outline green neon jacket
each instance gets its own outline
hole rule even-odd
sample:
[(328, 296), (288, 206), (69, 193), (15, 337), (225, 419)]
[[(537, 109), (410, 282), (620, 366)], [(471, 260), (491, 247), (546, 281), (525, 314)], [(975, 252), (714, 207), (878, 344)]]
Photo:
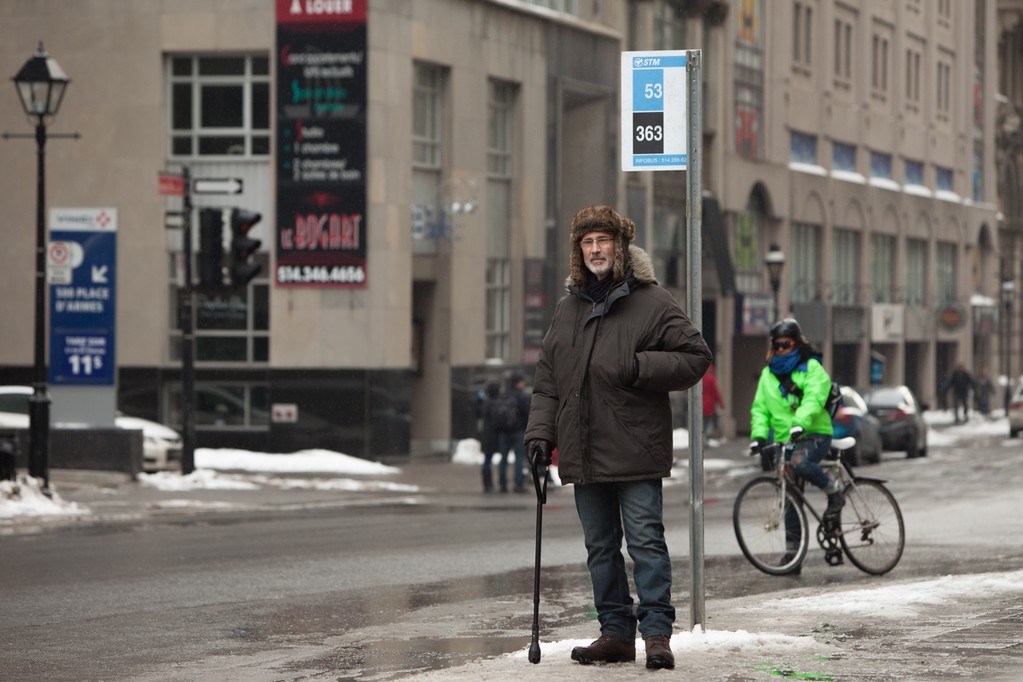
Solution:
[(829, 435), (833, 433), (831, 416), (823, 409), (831, 389), (831, 380), (826, 370), (816, 358), (811, 357), (798, 365), (790, 375), (794, 384), (802, 390), (803, 396), (801, 400), (783, 388), (777, 376), (766, 365), (762, 370), (751, 410), (751, 438), (767, 440), (773, 428), (775, 441), (786, 442), (790, 439), (789, 431), (793, 426), (801, 426), (806, 433)]

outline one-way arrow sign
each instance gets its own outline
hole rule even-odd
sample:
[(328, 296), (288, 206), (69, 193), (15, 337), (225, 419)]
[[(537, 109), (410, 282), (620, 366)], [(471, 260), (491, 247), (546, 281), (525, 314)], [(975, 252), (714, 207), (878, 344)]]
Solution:
[(193, 182), (193, 191), (197, 194), (226, 194), (230, 195), (242, 193), (243, 183), (242, 179), (236, 178), (196, 178)]

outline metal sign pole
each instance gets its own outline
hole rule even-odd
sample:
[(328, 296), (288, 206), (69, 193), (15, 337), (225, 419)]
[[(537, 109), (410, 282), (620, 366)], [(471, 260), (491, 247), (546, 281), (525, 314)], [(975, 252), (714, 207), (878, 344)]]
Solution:
[(183, 206), (183, 233), (184, 279), (181, 297), (181, 320), (182, 344), (181, 349), (182, 371), (182, 446), (181, 473), (187, 476), (195, 471), (194, 453), (195, 437), (193, 408), (194, 396), (194, 356), (193, 299), (194, 291), (192, 277), (192, 210), (190, 169), (186, 166), (182, 171), (184, 183)]
[[(688, 281), (687, 290), (689, 317), (695, 326), (702, 330), (702, 168), (702, 91), (701, 50), (687, 50), (686, 55), (688, 164), (686, 172), (686, 217), (688, 237), (687, 262)], [(689, 400), (690, 496), (690, 522), (691, 600), (690, 627), (705, 623), (704, 543), (704, 496), (702, 382), (691, 387)]]

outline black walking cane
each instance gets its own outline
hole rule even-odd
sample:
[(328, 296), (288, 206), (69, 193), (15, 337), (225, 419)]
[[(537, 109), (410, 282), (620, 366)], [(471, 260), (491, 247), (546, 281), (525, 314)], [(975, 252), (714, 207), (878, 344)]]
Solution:
[(548, 468), (550, 461), (550, 453), (544, 451), (544, 447), (538, 444), (533, 444), (529, 453), (530, 468), (537, 496), (536, 535), (533, 610), (532, 635), (528, 655), (528, 661), (534, 664), (539, 664), (541, 656), (539, 641), (539, 615), (542, 521), (542, 514), (543, 506), (546, 502), (548, 474)]

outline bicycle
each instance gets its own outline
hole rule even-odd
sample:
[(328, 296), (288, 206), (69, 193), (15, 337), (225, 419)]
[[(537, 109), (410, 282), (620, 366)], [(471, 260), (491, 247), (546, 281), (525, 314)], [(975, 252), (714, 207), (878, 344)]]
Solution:
[(798, 484), (788, 460), (791, 456), (792, 443), (773, 443), (749, 454), (756, 455), (762, 452), (770, 458), (773, 470), (752, 479), (739, 490), (733, 509), (733, 526), (740, 548), (747, 559), (759, 570), (772, 575), (783, 575), (799, 571), (808, 551), (809, 541), (808, 509), (818, 524), (816, 535), (828, 565), (841, 565), (843, 553), (856, 567), (869, 574), (881, 575), (891, 570), (898, 564), (904, 549), (905, 535), (903, 518), (897, 501), (880, 479), (855, 475), (843, 459), (843, 453), (855, 446), (855, 437), (832, 440), (829, 456), (820, 463), (835, 478), (843, 483), (845, 502), (836, 522), (827, 522), (809, 502)]

